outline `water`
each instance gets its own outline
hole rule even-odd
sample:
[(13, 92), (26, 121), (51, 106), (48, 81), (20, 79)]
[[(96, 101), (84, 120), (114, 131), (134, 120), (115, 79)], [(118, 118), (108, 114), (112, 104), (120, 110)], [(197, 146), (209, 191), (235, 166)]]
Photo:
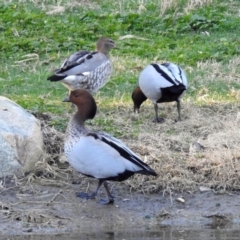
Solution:
[[(133, 240), (240, 240), (240, 230), (222, 230), (218, 229), (214, 230), (207, 229), (203, 230), (176, 230), (166, 229), (159, 231), (146, 231), (124, 232), (105, 232), (97, 233), (81, 234), (78, 236), (71, 236), (73, 237), (68, 239), (95, 240)], [(62, 239), (66, 239), (68, 238), (64, 238)]]
[(132, 229), (111, 232), (111, 231), (106, 232), (102, 231), (94, 231), (93, 228), (91, 232), (84, 232), (75, 233), (64, 235), (65, 234), (50, 236), (46, 235), (42, 236), (33, 235), (23, 236), (14, 236), (2, 238), (0, 236), (0, 239), (17, 240), (79, 240), (240, 240), (240, 225), (232, 228), (217, 229), (203, 228), (195, 229), (174, 228), (162, 227), (154, 231), (144, 230), (130, 230)]

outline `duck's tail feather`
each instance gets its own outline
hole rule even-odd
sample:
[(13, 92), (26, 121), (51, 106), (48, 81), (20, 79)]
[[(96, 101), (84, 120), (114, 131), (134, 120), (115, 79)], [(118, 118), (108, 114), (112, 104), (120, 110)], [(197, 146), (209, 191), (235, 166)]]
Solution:
[(154, 170), (149, 167), (147, 168), (149, 169), (144, 169), (138, 172), (139, 173), (145, 175), (147, 175), (158, 176), (158, 175)]
[(67, 78), (67, 75), (59, 74), (55, 74), (51, 76), (46, 79), (53, 82), (57, 81), (60, 81), (64, 79), (66, 76)]

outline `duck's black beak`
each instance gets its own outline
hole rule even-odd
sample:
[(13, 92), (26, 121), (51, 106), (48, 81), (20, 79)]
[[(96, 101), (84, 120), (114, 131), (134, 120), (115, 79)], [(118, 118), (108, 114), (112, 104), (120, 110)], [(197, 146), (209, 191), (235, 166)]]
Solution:
[(69, 96), (65, 98), (61, 101), (64, 102), (70, 102)]

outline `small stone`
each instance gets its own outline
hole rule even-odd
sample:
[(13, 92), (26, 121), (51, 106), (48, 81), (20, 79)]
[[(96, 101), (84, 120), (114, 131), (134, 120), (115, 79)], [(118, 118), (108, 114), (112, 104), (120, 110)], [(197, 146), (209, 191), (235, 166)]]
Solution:
[(185, 203), (185, 200), (184, 199), (180, 197), (181, 198), (178, 198), (175, 200), (181, 203)]
[(23, 232), (32, 232), (34, 230), (31, 228), (27, 228), (29, 229), (23, 229)]
[(196, 153), (203, 152), (205, 148), (204, 146), (197, 142), (194, 142), (190, 144), (189, 150), (190, 154)]
[(200, 185), (199, 190), (202, 192), (212, 191), (211, 190), (209, 187), (201, 186)]

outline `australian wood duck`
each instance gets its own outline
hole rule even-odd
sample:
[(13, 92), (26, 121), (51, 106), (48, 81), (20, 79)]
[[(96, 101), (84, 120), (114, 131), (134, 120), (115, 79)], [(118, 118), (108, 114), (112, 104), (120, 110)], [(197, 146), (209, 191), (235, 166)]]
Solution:
[(134, 111), (139, 112), (140, 107), (143, 102), (148, 98), (153, 102), (156, 116), (155, 121), (157, 122), (161, 122), (164, 120), (158, 116), (158, 107), (157, 103), (177, 101), (178, 119), (180, 122), (181, 118), (181, 110), (180, 101), (185, 92), (187, 88), (187, 80), (186, 76), (184, 72), (178, 65), (171, 63), (166, 63), (160, 64), (154, 63), (147, 66), (140, 74), (138, 82), (139, 86), (135, 88), (132, 94), (132, 97), (134, 105)]
[(91, 52), (83, 50), (81, 50), (73, 54), (67, 59), (63, 63), (61, 67), (55, 71), (54, 75), (50, 76), (47, 80), (54, 81), (61, 81), (65, 87), (66, 87), (70, 90), (81, 89), (85, 89), (94, 94), (97, 91), (107, 83), (113, 71), (113, 65), (109, 57), (109, 51), (113, 48), (117, 48), (116, 44), (110, 38), (104, 37), (100, 37), (96, 44), (96, 50)]
[(123, 143), (119, 140), (104, 132), (92, 131), (86, 128), (84, 124), (87, 119), (93, 119), (96, 113), (97, 107), (94, 99), (90, 93), (82, 88), (71, 92), (70, 94), (69, 101), (76, 105), (78, 110), (69, 123), (66, 131), (66, 135), (64, 149), (67, 158), (71, 166), (80, 173), (89, 177), (98, 179), (98, 185), (96, 189), (93, 193), (89, 194), (81, 192), (76, 194), (79, 197), (89, 199), (95, 198), (101, 185), (103, 184), (105, 188), (108, 197), (108, 201), (101, 201), (105, 204), (114, 202), (114, 199), (109, 190), (107, 180), (120, 181), (124, 181), (136, 173), (147, 175), (157, 176), (156, 172), (145, 163), (132, 151)]

